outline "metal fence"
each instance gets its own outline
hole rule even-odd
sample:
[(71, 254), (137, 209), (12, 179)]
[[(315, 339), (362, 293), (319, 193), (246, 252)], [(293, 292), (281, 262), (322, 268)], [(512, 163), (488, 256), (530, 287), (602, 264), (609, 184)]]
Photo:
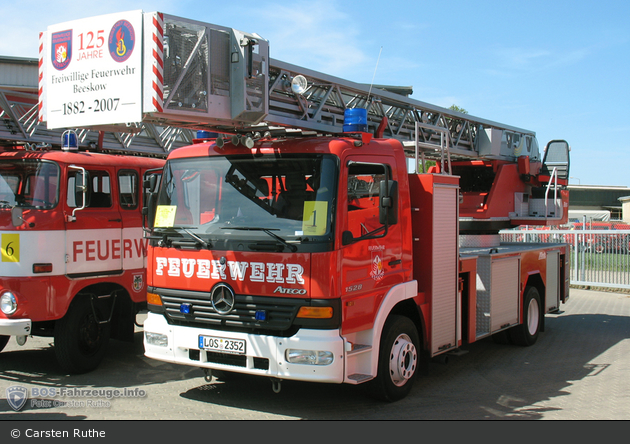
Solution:
[(571, 284), (589, 286), (625, 289), (630, 289), (630, 230), (576, 229), (549, 229), (542, 227), (535, 229), (521, 229), (505, 230), (500, 232), (502, 242), (517, 242), (566, 243), (571, 246), (570, 271), (570, 278)]

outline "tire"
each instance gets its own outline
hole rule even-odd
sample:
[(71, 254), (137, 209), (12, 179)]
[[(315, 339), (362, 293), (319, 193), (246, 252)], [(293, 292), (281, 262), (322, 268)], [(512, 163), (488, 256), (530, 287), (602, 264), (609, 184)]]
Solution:
[[(56, 323), (54, 335), (54, 347), (57, 360), (64, 371), (73, 374), (79, 374), (94, 370), (101, 362), (105, 353), (110, 334), (110, 323), (99, 324), (95, 317), (89, 297), (79, 297), (74, 300), (65, 316)], [(103, 319), (102, 312), (95, 310), (99, 319)]]
[(605, 245), (601, 243), (598, 243), (594, 245), (594, 252), (597, 254), (602, 254), (607, 252), (608, 250), (608, 249)]
[(418, 333), (414, 324), (410, 319), (403, 316), (393, 315), (386, 321), (381, 338), (378, 366), (378, 373), (376, 378), (372, 383), (372, 395), (381, 400), (391, 402), (399, 400), (407, 396), (412, 388), (414, 380), (419, 370), (420, 352), (420, 342)]
[(510, 339), (514, 344), (522, 346), (531, 346), (537, 341), (540, 330), (543, 313), (541, 309), (541, 299), (538, 290), (534, 287), (527, 286), (525, 290), (525, 295), (523, 301), (523, 323), (510, 329)]
[(0, 335), (0, 352), (4, 349), (8, 342), (11, 336)]

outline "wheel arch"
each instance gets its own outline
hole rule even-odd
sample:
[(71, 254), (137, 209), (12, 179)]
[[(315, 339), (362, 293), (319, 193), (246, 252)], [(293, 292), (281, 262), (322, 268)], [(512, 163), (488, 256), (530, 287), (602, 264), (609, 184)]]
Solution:
[(108, 304), (113, 301), (106, 301), (100, 302), (106, 309), (107, 314), (111, 313), (111, 338), (128, 341), (133, 341), (135, 315), (142, 305), (133, 302), (129, 293), (125, 287), (115, 282), (105, 281), (103, 282), (93, 283), (86, 285), (75, 291), (73, 296), (66, 310), (66, 316), (74, 304), (80, 299), (89, 298), (93, 295), (99, 297), (108, 295), (116, 298), (113, 302), (113, 308)]
[(389, 313), (388, 318), (394, 315), (404, 316), (410, 319), (414, 324), (418, 332), (421, 343), (422, 350), (425, 350), (427, 341), (426, 340), (426, 328), (422, 314), (420, 309), (413, 299), (406, 299), (397, 303)]
[(400, 315), (408, 317), (415, 325), (422, 343), (421, 350), (424, 350), (425, 345), (426, 331), (421, 313), (414, 299), (418, 294), (416, 280), (394, 286), (387, 292), (379, 309), (376, 315), (373, 327), (371, 331), (372, 356), (371, 363), (372, 374), (376, 376), (378, 365), (378, 358), (380, 351), (380, 344), (385, 324), (392, 315)]

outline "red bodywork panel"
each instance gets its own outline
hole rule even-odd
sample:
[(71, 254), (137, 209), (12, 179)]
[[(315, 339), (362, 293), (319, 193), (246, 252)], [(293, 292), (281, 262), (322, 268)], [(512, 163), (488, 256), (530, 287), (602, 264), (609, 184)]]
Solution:
[[(50, 190), (50, 199), (56, 194), (57, 205), (50, 209), (36, 208), (24, 208), (22, 215), (24, 223), (16, 227), (12, 224), (10, 208), (0, 209), (0, 229), (4, 236), (19, 236), (23, 257), (17, 261), (22, 271), (14, 269), (9, 275), (3, 262), (4, 271), (0, 279), (0, 290), (12, 290), (18, 298), (18, 311), (9, 317), (13, 319), (28, 318), (35, 322), (59, 319), (64, 316), (74, 296), (83, 289), (94, 284), (113, 284), (125, 289), (132, 301), (138, 303), (146, 301), (146, 270), (144, 264), (147, 240), (142, 238), (142, 191), (140, 186), (143, 174), (147, 169), (160, 168), (164, 165), (164, 160), (136, 156), (128, 156), (86, 152), (40, 151), (13, 150), (0, 151), (0, 162), (4, 159), (36, 159), (56, 162), (59, 167), (59, 189)], [(108, 172), (110, 182), (111, 206), (101, 208), (87, 208), (77, 211), (75, 221), (67, 223), (66, 218), (72, 215), (74, 209), (66, 202), (69, 165), (79, 166), (88, 170)], [(137, 204), (133, 208), (120, 205), (119, 198), (118, 172), (136, 171), (138, 182)], [(24, 259), (28, 250), (35, 249), (47, 250), (47, 239), (59, 248), (39, 258), (41, 262), (52, 264), (52, 273), (32, 274), (33, 264)], [(101, 268), (101, 264), (108, 264), (108, 268)], [(129, 261), (134, 261), (134, 265), (129, 267)], [(8, 317), (0, 312), (1, 317)]]
[[(521, 156), (516, 163), (496, 160), (484, 161), (477, 160), (471, 161), (459, 161), (453, 163), (454, 173), (461, 176), (462, 188), (462, 201), (460, 205), (460, 217), (479, 219), (506, 218), (511, 217), (511, 226), (528, 225), (560, 225), (568, 221), (568, 190), (559, 190), (558, 198), (562, 201), (563, 213), (561, 218), (531, 218), (515, 216), (515, 193), (524, 193), (530, 202), (535, 197), (544, 199), (544, 189), (549, 181), (549, 177), (540, 175), (541, 162), (530, 162), (528, 157)], [(554, 194), (551, 189), (546, 197), (553, 200)], [(566, 181), (559, 180), (557, 185), (567, 185)], [(533, 189), (538, 189), (534, 197)]]

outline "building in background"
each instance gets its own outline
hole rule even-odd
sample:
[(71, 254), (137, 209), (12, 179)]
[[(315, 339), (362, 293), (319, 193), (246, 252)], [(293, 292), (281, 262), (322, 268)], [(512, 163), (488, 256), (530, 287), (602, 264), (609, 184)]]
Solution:
[(630, 202), (627, 204), (626, 219), (623, 218), (622, 203), (621, 198), (625, 197), (630, 200), (630, 188), (623, 186), (572, 185), (569, 185), (569, 216), (570, 222), (582, 222), (584, 217), (589, 221), (618, 221), (630, 219)]
[(621, 202), (622, 208), (622, 220), (626, 223), (630, 223), (630, 192), (629, 195), (624, 196), (617, 199)]

